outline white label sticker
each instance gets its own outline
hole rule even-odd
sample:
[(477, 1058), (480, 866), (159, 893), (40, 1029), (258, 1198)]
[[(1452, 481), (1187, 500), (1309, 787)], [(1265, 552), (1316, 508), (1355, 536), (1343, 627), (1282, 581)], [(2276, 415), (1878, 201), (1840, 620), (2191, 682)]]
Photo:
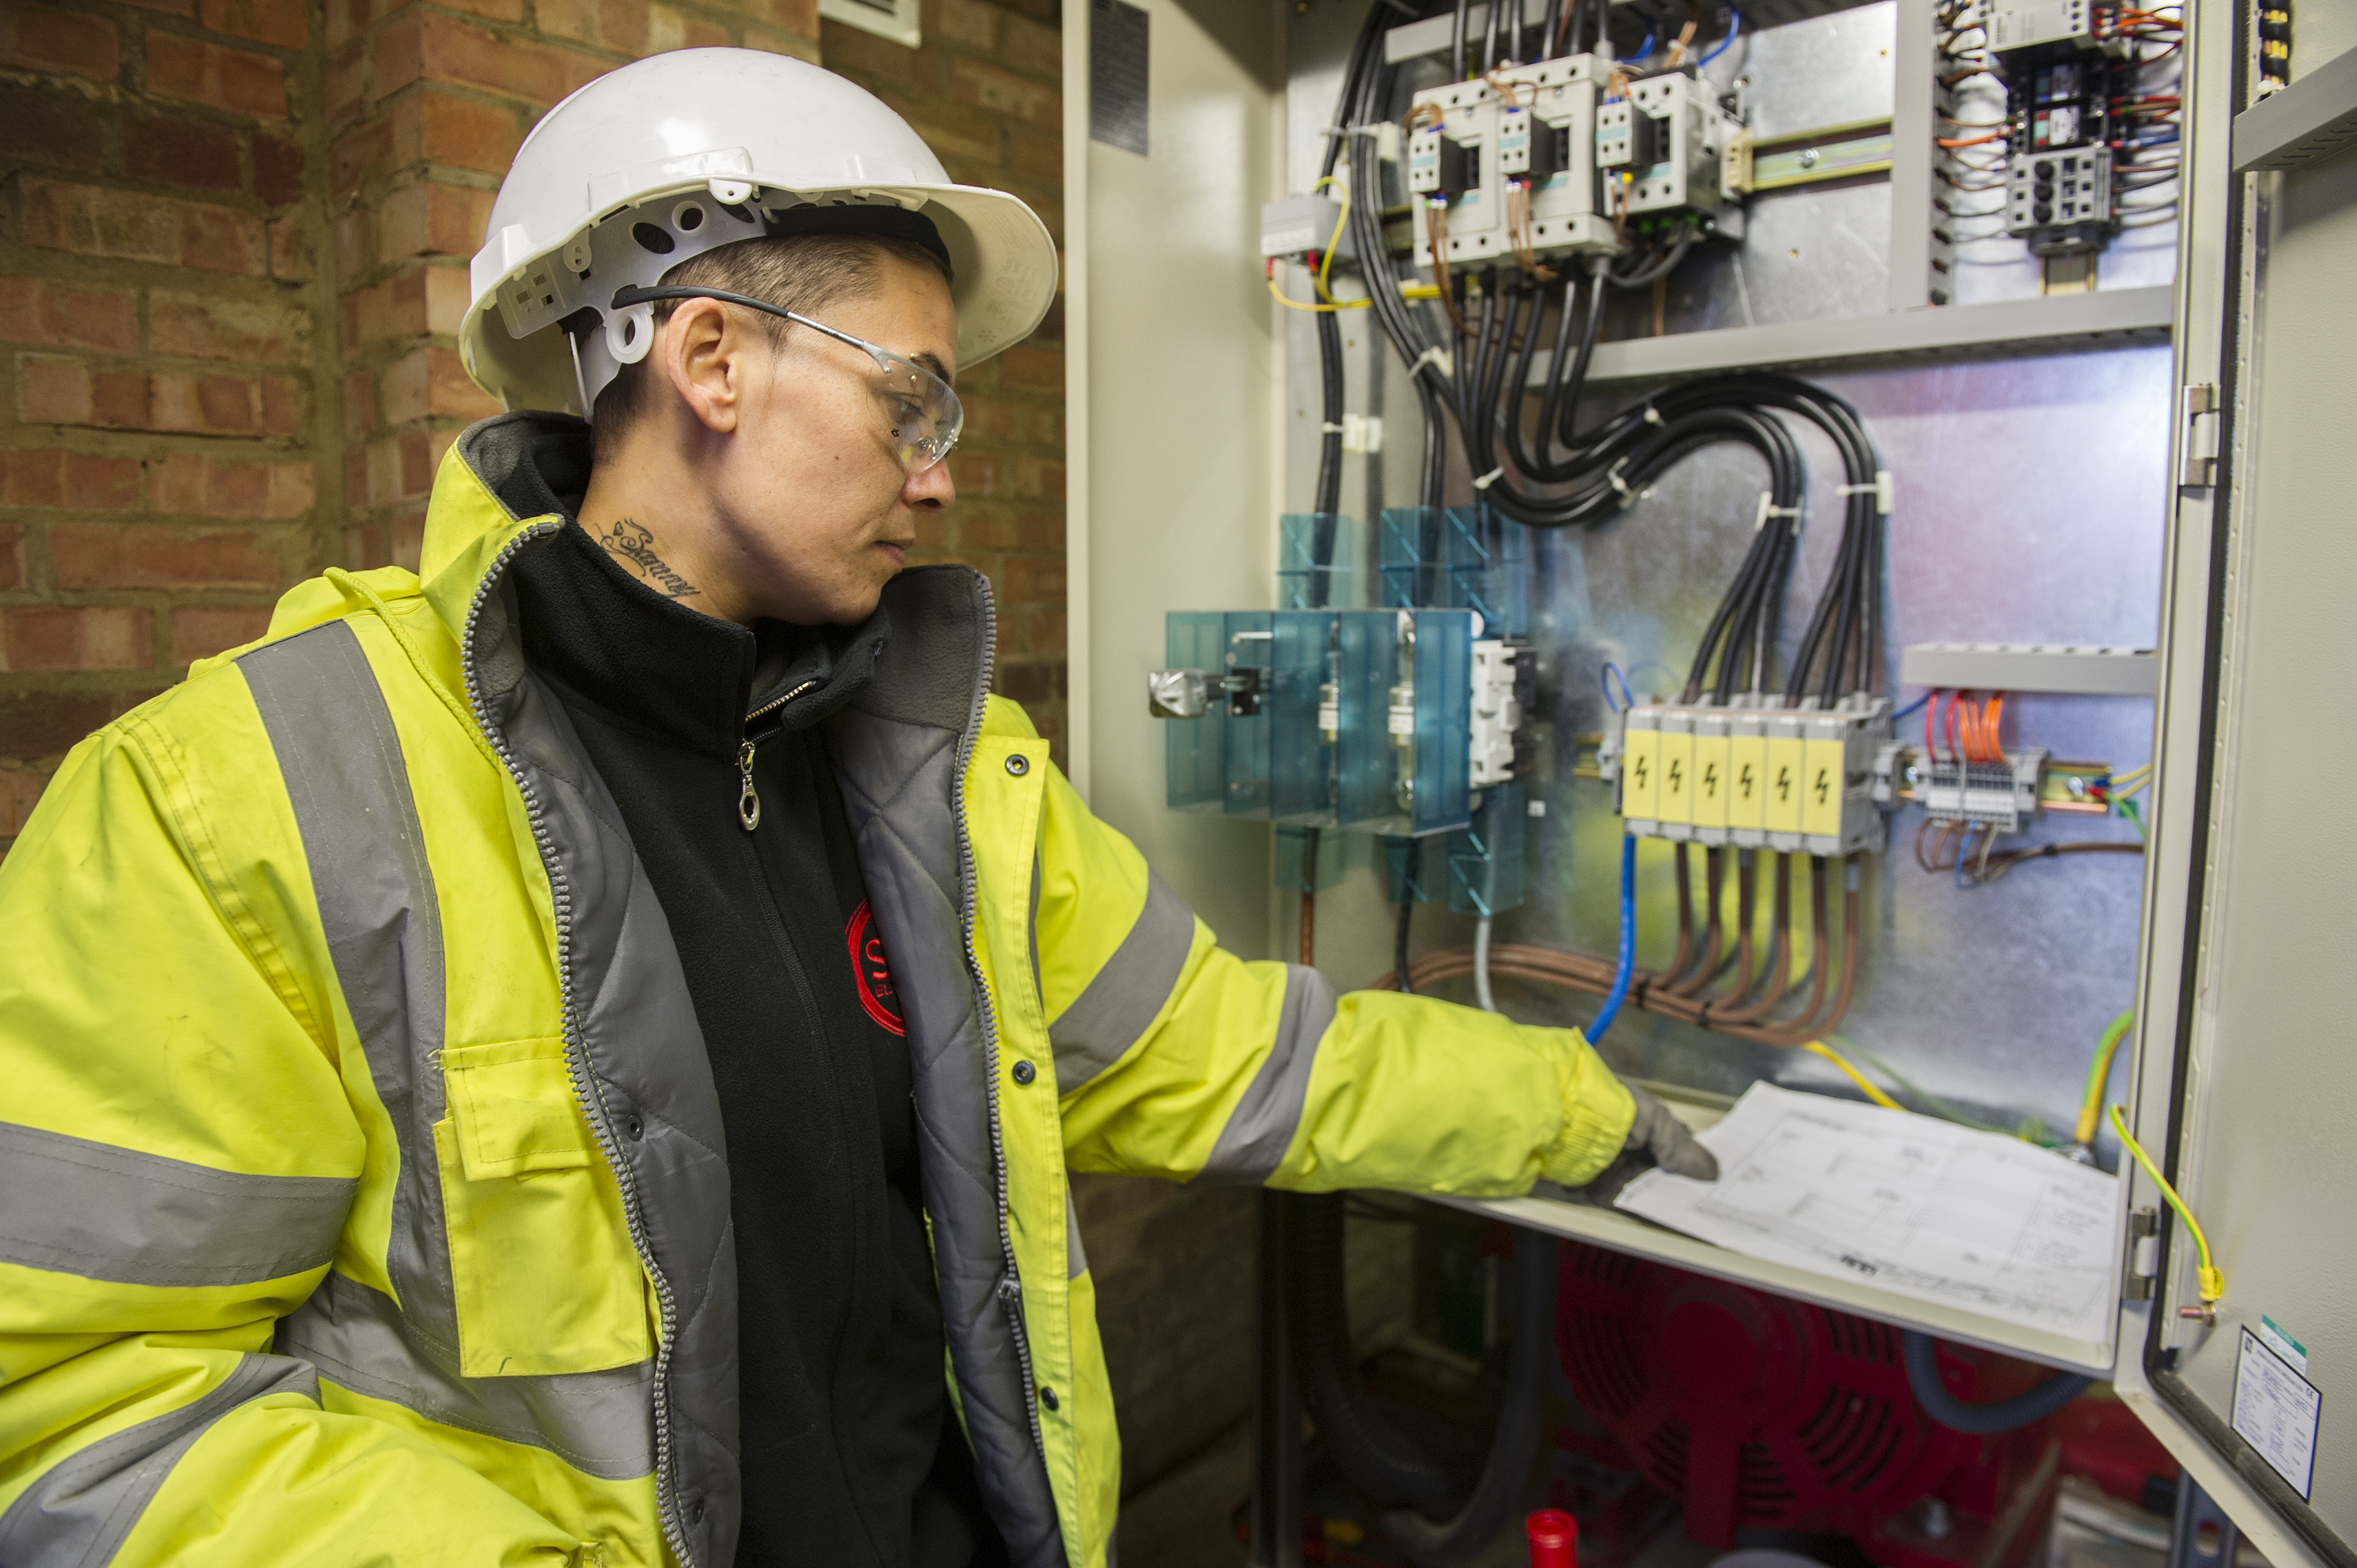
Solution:
[(2255, 1334), (2266, 1346), (2304, 1377), (2309, 1371), (2308, 1354), (2304, 1346), (2291, 1337), (2271, 1317), (2263, 1316)]
[(2247, 1329), (2242, 1329), (2233, 1405), (2233, 1427), (2305, 1499), (2310, 1498), (2315, 1446), (2320, 1416), (2321, 1392)]

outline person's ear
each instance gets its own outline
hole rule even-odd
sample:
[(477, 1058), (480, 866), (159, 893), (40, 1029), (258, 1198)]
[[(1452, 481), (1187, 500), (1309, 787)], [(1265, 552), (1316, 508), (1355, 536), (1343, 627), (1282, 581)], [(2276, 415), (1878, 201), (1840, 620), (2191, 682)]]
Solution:
[(719, 302), (708, 298), (683, 302), (672, 313), (655, 349), (673, 389), (698, 422), (714, 434), (733, 434), (741, 417), (747, 371), (748, 334)]

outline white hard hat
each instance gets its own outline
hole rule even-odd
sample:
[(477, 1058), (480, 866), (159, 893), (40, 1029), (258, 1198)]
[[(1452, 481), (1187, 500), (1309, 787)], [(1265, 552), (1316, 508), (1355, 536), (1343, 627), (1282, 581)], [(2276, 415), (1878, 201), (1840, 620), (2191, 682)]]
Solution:
[(472, 301), (461, 329), (461, 358), (474, 381), (511, 407), (587, 413), (621, 366), (644, 357), (652, 337), (650, 305), (611, 308), (617, 290), (648, 284), (696, 253), (740, 240), (785, 233), (884, 233), (915, 241), (944, 256), (951, 266), (961, 369), (1026, 338), (1052, 304), (1058, 270), (1052, 241), (1038, 215), (1007, 192), (954, 184), (915, 131), (879, 100), (839, 76), (791, 58), (744, 48), (698, 48), (663, 53), (622, 67), (581, 88), (544, 115), (524, 140), (493, 204), (486, 245), (471, 262)]

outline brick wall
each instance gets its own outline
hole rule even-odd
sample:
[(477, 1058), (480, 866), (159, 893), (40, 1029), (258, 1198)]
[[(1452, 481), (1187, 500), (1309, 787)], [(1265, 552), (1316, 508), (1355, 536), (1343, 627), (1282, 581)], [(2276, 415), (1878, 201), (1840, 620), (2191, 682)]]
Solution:
[[(190, 660), (257, 636), (277, 593), (328, 565), (415, 564), (426, 495), (440, 455), (468, 423), (495, 410), (458, 366), (456, 334), (493, 192), (523, 133), (556, 99), (619, 63), (673, 48), (729, 43), (820, 59), (816, 0), (11, 0), (0, 5), (0, 854), (61, 756), (80, 736), (180, 677)], [(1064, 729), (1061, 311), (1036, 337), (966, 379), (969, 440), (952, 461), (963, 499), (922, 555), (969, 560), (991, 574), (1005, 609), (1000, 688), (1028, 704), (1060, 750)], [(926, 48), (912, 51), (828, 25), (841, 67), (908, 113), (957, 177), (1021, 191), (1060, 231), (1056, 0), (928, 0)]]
[(317, 137), (322, 70), (306, 0), (149, 0), (145, 5), (0, 5), (0, 848), (16, 830), (60, 754), (88, 731), (175, 681), (189, 661), (257, 636), (278, 590), (329, 560), (339, 494), (326, 458), (335, 444), (330, 298), (322, 266), (328, 226)]

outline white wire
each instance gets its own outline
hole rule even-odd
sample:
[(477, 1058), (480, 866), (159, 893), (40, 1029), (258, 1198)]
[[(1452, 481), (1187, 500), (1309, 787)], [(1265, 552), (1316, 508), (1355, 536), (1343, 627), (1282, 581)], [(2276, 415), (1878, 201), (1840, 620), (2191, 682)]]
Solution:
[(1490, 955), (1492, 922), (1491, 917), (1482, 916), (1477, 921), (1473, 945), (1474, 961), (1473, 975), (1478, 1004), (1482, 1010), (1494, 1013), (1498, 1011), (1491, 991), (1490, 969)]

